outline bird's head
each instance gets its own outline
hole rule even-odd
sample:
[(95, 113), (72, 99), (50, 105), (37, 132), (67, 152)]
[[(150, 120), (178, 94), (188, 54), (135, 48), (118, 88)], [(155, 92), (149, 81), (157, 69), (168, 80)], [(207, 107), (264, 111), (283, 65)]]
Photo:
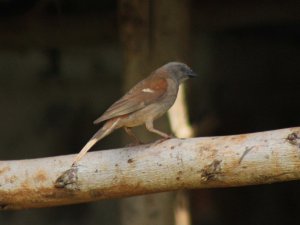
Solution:
[(170, 62), (161, 67), (163, 68), (174, 78), (180, 83), (190, 78), (193, 78), (197, 76), (196, 73), (193, 72), (191, 68), (189, 68), (186, 64), (179, 62)]

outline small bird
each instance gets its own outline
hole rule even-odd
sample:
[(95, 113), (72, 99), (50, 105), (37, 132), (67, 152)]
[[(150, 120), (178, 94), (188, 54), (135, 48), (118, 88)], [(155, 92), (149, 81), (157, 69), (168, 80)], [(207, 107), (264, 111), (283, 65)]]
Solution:
[(94, 125), (106, 121), (102, 127), (98, 130), (77, 155), (73, 161), (72, 166), (76, 165), (79, 160), (86, 154), (89, 149), (99, 141), (117, 129), (123, 127), (127, 134), (139, 142), (138, 138), (134, 134), (130, 128), (145, 124), (148, 131), (155, 133), (166, 139), (171, 138), (171, 136), (154, 128), (153, 121), (161, 116), (168, 111), (168, 110), (175, 102), (180, 84), (189, 78), (197, 76), (186, 64), (179, 62), (169, 62), (153, 72), (146, 78), (138, 83), (121, 98), (105, 111), (104, 114), (94, 121)]

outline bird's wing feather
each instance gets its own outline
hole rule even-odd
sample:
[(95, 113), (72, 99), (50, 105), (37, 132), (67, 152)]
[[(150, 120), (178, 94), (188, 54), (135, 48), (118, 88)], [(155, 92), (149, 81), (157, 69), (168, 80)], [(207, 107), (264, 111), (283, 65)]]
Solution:
[(105, 112), (101, 117), (94, 121), (94, 124), (96, 124), (109, 119), (119, 116), (125, 115), (136, 111), (143, 108), (148, 105), (155, 102), (166, 93), (168, 83), (166, 79), (162, 77), (154, 77), (152, 76), (140, 82), (136, 85), (126, 94), (122, 98), (116, 102), (109, 108)]

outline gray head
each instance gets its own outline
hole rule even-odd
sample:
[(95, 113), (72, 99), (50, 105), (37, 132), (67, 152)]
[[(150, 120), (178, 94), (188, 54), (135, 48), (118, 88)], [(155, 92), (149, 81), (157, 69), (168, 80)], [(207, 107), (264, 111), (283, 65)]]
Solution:
[(179, 62), (170, 62), (161, 67), (169, 72), (170, 76), (171, 75), (180, 83), (190, 78), (193, 78), (197, 76), (186, 64)]

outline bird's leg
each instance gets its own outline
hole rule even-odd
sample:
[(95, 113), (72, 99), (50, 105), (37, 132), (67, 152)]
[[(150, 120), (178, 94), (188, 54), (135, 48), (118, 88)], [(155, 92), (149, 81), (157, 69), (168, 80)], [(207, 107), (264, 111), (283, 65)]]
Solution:
[(132, 138), (134, 142), (133, 141), (133, 145), (138, 145), (143, 144), (139, 139), (133, 132), (131, 128), (127, 127), (124, 127), (125, 130), (128, 135)]
[(163, 140), (169, 139), (173, 137), (172, 135), (169, 135), (165, 133), (154, 128), (152, 119), (151, 121), (147, 121), (145, 125), (146, 125), (147, 130), (153, 133), (155, 133), (161, 136), (162, 138), (163, 136)]

